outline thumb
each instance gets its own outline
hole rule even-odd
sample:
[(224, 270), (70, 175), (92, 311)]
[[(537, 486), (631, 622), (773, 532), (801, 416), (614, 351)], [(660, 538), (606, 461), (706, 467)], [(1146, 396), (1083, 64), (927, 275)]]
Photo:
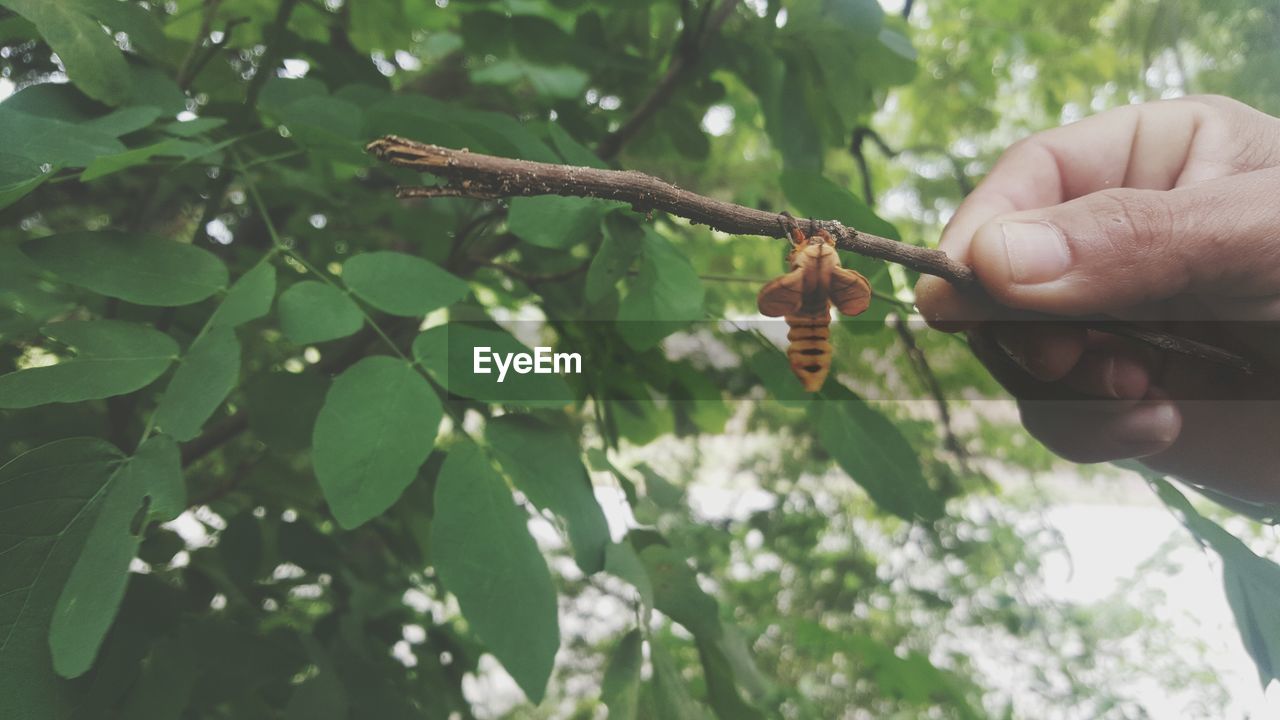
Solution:
[(1096, 192), (1056, 206), (1002, 215), (979, 227), (973, 238), (970, 261), (983, 285), (996, 300), (1008, 306), (1067, 315), (1087, 314), (1125, 308), (1190, 291), (1240, 296), (1276, 293), (1280, 288), (1280, 258), (1273, 238), (1280, 214), (1264, 195), (1275, 192), (1280, 176), (1269, 170), (1215, 180), (1169, 191), (1118, 189)]

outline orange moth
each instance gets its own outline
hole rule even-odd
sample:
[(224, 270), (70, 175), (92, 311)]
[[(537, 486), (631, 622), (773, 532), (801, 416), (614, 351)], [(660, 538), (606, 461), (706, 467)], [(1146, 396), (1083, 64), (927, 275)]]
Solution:
[(865, 311), (870, 303), (871, 289), (867, 279), (856, 271), (842, 267), (835, 245), (835, 240), (827, 230), (818, 227), (815, 234), (807, 236), (797, 227), (791, 227), (792, 250), (788, 256), (789, 272), (772, 280), (762, 288), (758, 296), (758, 309), (762, 314), (772, 317), (784, 317), (789, 326), (787, 355), (793, 372), (808, 392), (818, 392), (830, 371), (832, 350), (829, 339), (831, 318), (830, 309), (833, 304), (844, 316), (855, 316)]

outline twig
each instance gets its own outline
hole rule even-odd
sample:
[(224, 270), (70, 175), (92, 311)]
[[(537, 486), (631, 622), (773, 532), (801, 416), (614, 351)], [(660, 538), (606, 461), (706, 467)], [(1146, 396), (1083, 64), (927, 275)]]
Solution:
[(966, 172), (962, 160), (943, 147), (934, 145), (924, 145), (904, 147), (897, 150), (892, 149), (876, 131), (866, 126), (858, 126), (853, 131), (850, 144), (850, 151), (858, 165), (862, 180), (864, 200), (869, 204), (874, 204), (874, 194), (872, 180), (863, 148), (865, 140), (871, 140), (886, 158), (895, 158), (904, 154), (913, 154), (930, 153), (944, 156), (952, 166), (952, 173), (962, 195), (967, 195), (973, 190), (973, 186)]
[(601, 141), (597, 148), (597, 156), (606, 160), (615, 157), (628, 142), (643, 128), (662, 106), (667, 103), (686, 74), (697, 65), (708, 41), (730, 17), (739, 0), (722, 0), (718, 8), (711, 9), (712, 0), (708, 0), (707, 12), (711, 14), (696, 25), (686, 24), (685, 29), (677, 40), (666, 73), (639, 105), (629, 118)]
[(920, 378), (933, 398), (937, 408), (946, 446), (962, 464), (967, 456), (967, 452), (954, 432), (949, 404), (940, 382), (932, 370), (925, 355), (918, 346), (913, 332), (909, 326), (905, 317), (897, 314), (891, 323), (896, 331), (908, 357)]
[(255, 107), (260, 93), (266, 82), (273, 73), (283, 54), (280, 45), (284, 41), (291, 16), (300, 0), (281, 0), (272, 23), (264, 31), (265, 50), (255, 73), (250, 80), (246, 92), (244, 105), (249, 108)]
[[(368, 143), (366, 150), (385, 162), (435, 175), (446, 181), (444, 186), (432, 188), (398, 188), (399, 197), (434, 197), (446, 191), (452, 196), (478, 197), (486, 199), (548, 195), (597, 198), (628, 203), (638, 212), (663, 211), (729, 234), (786, 238), (786, 227), (780, 214), (701, 196), (649, 175), (633, 171), (608, 170), (504, 158), (417, 142), (390, 135)], [(812, 220), (812, 225), (825, 229), (837, 238), (837, 247), (865, 256), (891, 262), (944, 279), (964, 292), (980, 296), (983, 292), (973, 269), (938, 250), (916, 246), (856, 230), (834, 220)], [(1104, 317), (1066, 318), (1030, 312), (1025, 317), (1038, 320), (1073, 320), (1090, 328), (1140, 341), (1170, 351), (1253, 373), (1255, 363), (1240, 354), (1190, 339)]]

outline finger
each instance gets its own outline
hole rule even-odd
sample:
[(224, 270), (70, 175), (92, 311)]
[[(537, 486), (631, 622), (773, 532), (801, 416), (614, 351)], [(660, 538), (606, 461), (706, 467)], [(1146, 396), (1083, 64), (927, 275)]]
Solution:
[[(998, 161), (988, 176), (960, 207), (943, 232), (939, 248), (961, 262), (969, 263), (969, 246), (976, 231), (998, 215), (1050, 206), (1102, 189), (1127, 186), (1160, 189), (1174, 188), (1183, 173), (1210, 174), (1197, 163), (1189, 163), (1198, 130), (1210, 126), (1211, 109), (1199, 102), (1173, 101), (1117, 108), (1070, 125), (1043, 132), (1013, 145)], [(944, 330), (966, 329), (991, 315), (992, 304), (962, 295), (942, 279), (926, 276), (916, 285), (917, 304), (927, 322)], [(1183, 153), (1169, 152), (1169, 148), (1183, 148)]]
[(1091, 347), (1082, 354), (1073, 368), (1062, 379), (1063, 384), (1083, 394), (1095, 397), (1119, 400), (1141, 400), (1147, 393), (1150, 382), (1150, 371), (1142, 354), (1120, 341), (1113, 338), (1113, 342)]
[(1034, 378), (1046, 382), (1059, 380), (1073, 370), (1086, 347), (1086, 332), (1081, 326), (1062, 323), (1051, 323), (1014, 321), (992, 323), (992, 330), (997, 345), (1022, 369)]
[(1130, 405), (1110, 402), (1019, 401), (1022, 421), (1029, 433), (1057, 455), (1074, 462), (1089, 463), (1148, 456), (1168, 450), (1180, 436), (1182, 418), (1177, 406), (1162, 394), (1152, 391), (1146, 399)]
[(1272, 292), (1280, 281), (1280, 252), (1272, 238), (1280, 215), (1270, 201), (1280, 180), (1280, 168), (1213, 180), (1170, 191), (1124, 189), (1098, 192), (1053, 207), (1004, 215), (982, 226), (974, 236), (970, 261), (985, 289), (1002, 305), (1065, 315), (1107, 312), (1189, 292), (1246, 296)]

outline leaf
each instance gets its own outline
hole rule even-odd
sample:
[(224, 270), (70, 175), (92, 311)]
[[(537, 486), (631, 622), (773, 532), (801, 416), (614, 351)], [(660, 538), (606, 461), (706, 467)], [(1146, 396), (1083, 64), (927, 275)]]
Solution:
[(587, 198), (548, 196), (534, 197), (516, 197), (509, 202), (508, 225), (511, 232), (525, 242), (535, 246), (553, 249), (564, 249), (585, 243), (596, 236), (600, 219), (613, 204)]
[(467, 283), (430, 262), (408, 254), (386, 251), (357, 254), (343, 264), (343, 281), (356, 295), (374, 307), (390, 314), (402, 316), (420, 316), (458, 301), (465, 297), (469, 291)]
[(645, 235), (643, 226), (625, 214), (612, 213), (605, 217), (603, 239), (588, 268), (584, 293), (588, 303), (598, 303), (614, 292), (618, 281), (624, 278), (637, 257), (643, 252)]
[(899, 240), (900, 236), (896, 228), (889, 222), (881, 218), (862, 200), (849, 191), (823, 176), (820, 172), (788, 170), (781, 175), (781, 186), (789, 202), (804, 216), (822, 219), (833, 219), (857, 230)]
[(57, 602), (94, 522), (97, 502), (124, 457), (106, 441), (90, 438), (72, 438), (52, 442), (22, 454), (0, 468), (0, 548), (4, 553), (4, 562), (0, 564), (0, 592), (5, 593), (0, 608), (0, 692), (7, 714), (17, 717), (66, 717), (71, 712), (69, 694), (54, 672), (48, 632)]
[(888, 418), (848, 391), (842, 391), (839, 400), (824, 398), (819, 425), (819, 442), (849, 476), (862, 487), (880, 508), (909, 521), (918, 520), (933, 521), (941, 518), (945, 512), (944, 500), (930, 487), (923, 473), (918, 454), (898, 428)]
[(282, 329), (291, 341), (299, 345), (304, 345), (338, 339), (355, 333), (363, 326), (364, 316), (359, 307), (342, 291), (320, 281), (301, 281), (289, 287), (280, 296), (277, 309)]
[(606, 163), (570, 135), (561, 124), (555, 121), (551, 121), (547, 123), (548, 134), (553, 146), (564, 162), (575, 165), (603, 169), (608, 167)]
[(167, 435), (155, 434), (142, 443), (134, 455), (133, 462), (151, 470), (143, 474), (150, 499), (148, 514), (156, 522), (167, 522), (173, 520), (186, 510), (188, 503), (186, 489), (182, 471), (180, 450), (173, 439)]
[(1201, 543), (1213, 548), (1222, 558), (1223, 579), (1227, 597), (1243, 641), (1258, 670), (1261, 687), (1266, 688), (1273, 679), (1280, 678), (1280, 615), (1276, 611), (1277, 600), (1280, 596), (1280, 565), (1255, 554), (1244, 542), (1198, 512), (1180, 491), (1166, 480), (1153, 478), (1149, 481), (1162, 501), (1173, 509), (1183, 524)]
[(685, 558), (668, 545), (652, 544), (638, 550), (638, 554), (652, 583), (654, 598), (654, 607), (699, 637), (713, 638), (719, 636), (720, 624), (717, 602), (698, 585), (695, 573), (688, 565)]
[(654, 607), (654, 590), (647, 571), (632, 545), (627, 542), (609, 544), (605, 549), (605, 572), (628, 582), (636, 589), (646, 611)]
[(300, 373), (278, 372), (264, 373), (250, 378), (244, 389), (249, 426), (254, 435), (276, 452), (296, 452), (309, 448), (316, 418), (322, 406), (329, 383), (326, 378), (312, 370)]
[(195, 158), (207, 152), (213, 147), (205, 143), (168, 138), (153, 144), (129, 150), (126, 152), (96, 157), (80, 175), (81, 182), (89, 182), (134, 167), (146, 164), (154, 157)]
[(149, 127), (163, 114), (160, 108), (152, 106), (132, 106), (121, 108), (105, 115), (89, 119), (80, 123), (80, 127), (101, 131), (117, 138)]
[(159, 377), (176, 357), (179, 348), (170, 337), (148, 327), (115, 320), (70, 321), (47, 326), (43, 331), (46, 335), (77, 350), (76, 357), (54, 365), (20, 370), (0, 376), (0, 407), (17, 409), (57, 402), (66, 403), (105, 398), (132, 392), (146, 386)]
[(232, 285), (211, 318), (210, 323), (211, 327), (235, 327), (264, 316), (269, 312), (276, 289), (276, 273), (274, 267), (268, 262), (261, 262), (243, 275)]
[[(56, 166), (81, 167), (89, 165), (96, 157), (123, 152), (126, 148), (112, 134), (93, 128), (62, 121), (61, 119), (41, 117), (10, 109), (7, 102), (0, 105), (0, 136), (7, 138), (3, 152), (11, 158), (23, 158), (38, 164), (45, 163)], [(12, 167), (12, 159), (1, 167)]]
[(605, 562), (605, 548), (611, 540), (607, 521), (595, 497), (590, 478), (580, 459), (581, 453), (576, 437), (526, 415), (507, 415), (488, 421), (485, 430), (485, 436), (504, 469), (515, 484), (537, 507), (554, 513), (565, 521), (577, 564), (587, 574), (602, 570)]
[[(501, 328), (456, 322), (431, 327), (415, 339), (412, 350), (415, 358), (436, 381), (454, 394), (486, 402), (510, 404), (531, 407), (562, 407), (573, 402), (573, 395), (565, 380), (558, 374), (527, 373), (522, 375), (509, 368), (501, 383), (495, 362), (489, 357), (482, 366), (487, 372), (476, 372), (476, 348), (489, 348), (488, 353), (506, 355), (525, 353), (532, 355), (534, 351)], [(554, 356), (551, 361), (554, 370)]]
[[(48, 172), (41, 172), (37, 170), (32, 174), (21, 180), (0, 184), (0, 210), (6, 208), (20, 200), (38, 188), (56, 174), (57, 166), (50, 166)], [(0, 165), (4, 165), (4, 160), (0, 157)]]
[(623, 636), (610, 655), (601, 686), (601, 700), (609, 709), (608, 720), (633, 720), (636, 716), (640, 687), (642, 659), (642, 635), (638, 629), (634, 629)]
[(544, 66), (517, 60), (501, 60), (472, 72), (471, 77), (472, 81), (478, 84), (497, 85), (510, 85), (526, 80), (540, 97), (567, 99), (576, 98), (582, 93), (589, 79), (588, 75), (578, 68), (568, 65)]
[(334, 379), (318, 416), (312, 438), (312, 455), (315, 471), (328, 505), (342, 527), (355, 528), (389, 508), (415, 477), (432, 448), (443, 412), (440, 401), (428, 383), (406, 362), (384, 355), (364, 359)]
[(42, 37), (63, 62), (69, 78), (89, 96), (111, 105), (118, 105), (126, 99), (130, 90), (129, 69), (120, 50), (98, 22), (81, 11), (80, 3), (67, 0), (0, 0), (0, 4), (9, 8), (32, 22)]
[(619, 332), (628, 345), (637, 350), (650, 348), (675, 330), (704, 317), (703, 306), (705, 291), (697, 274), (686, 257), (664, 238), (653, 231), (646, 229), (644, 241), (644, 257), (639, 274), (620, 305), (618, 314)]
[(226, 287), (228, 276), (226, 266), (213, 254), (191, 245), (138, 235), (107, 231), (66, 233), (29, 241), (21, 245), (22, 252), (44, 268), (66, 281), (98, 293), (142, 305), (161, 306), (180, 306), (200, 301)]
[(238, 382), (240, 366), (240, 346), (233, 330), (227, 327), (214, 327), (195, 340), (181, 360), (155, 411), (154, 422), (161, 430), (179, 441), (187, 441), (197, 436), (208, 419), (215, 412)]
[(77, 677), (90, 669), (124, 597), (130, 562), (135, 555), (144, 530), (153, 488), (170, 488), (183, 482), (176, 449), (171, 442), (160, 441), (149, 448), (146, 444), (136, 456), (119, 465), (106, 487), (100, 508), (94, 516), (84, 545), (59, 596), (51, 622), (49, 640), (55, 671), (65, 677)]
[(670, 656), (660, 643), (650, 641), (649, 646), (653, 674), (650, 681), (651, 698), (655, 707), (655, 717), (665, 720), (702, 720), (707, 717), (707, 713), (689, 694), (686, 682), (679, 672)]
[(549, 570), (528, 530), (526, 514), (516, 507), (506, 486), (477, 447), (467, 442), (451, 449), (439, 473), (431, 535), (433, 558), (442, 583), (457, 599), (462, 614), (483, 644), (502, 664), (533, 703), (542, 701), (559, 645), (557, 598)]

